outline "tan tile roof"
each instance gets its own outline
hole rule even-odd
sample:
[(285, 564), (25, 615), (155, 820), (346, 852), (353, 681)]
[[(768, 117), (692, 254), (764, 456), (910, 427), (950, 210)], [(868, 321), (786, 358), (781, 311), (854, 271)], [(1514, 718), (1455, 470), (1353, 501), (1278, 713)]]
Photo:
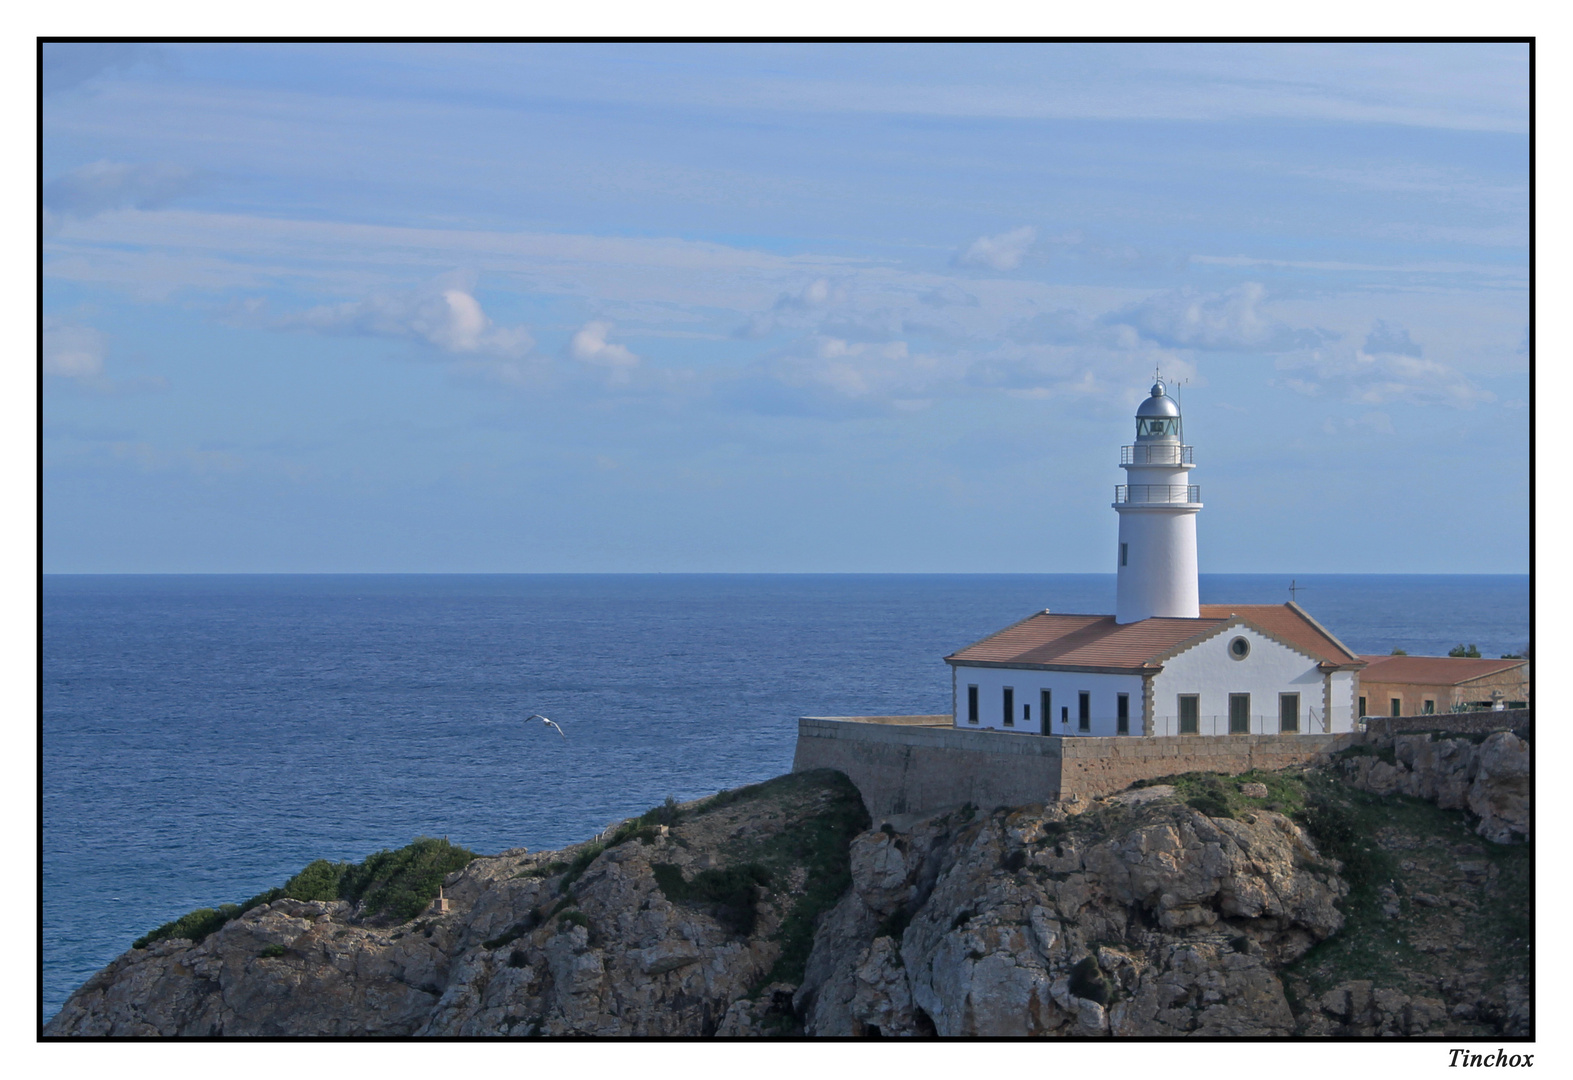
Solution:
[(1150, 667), (1152, 659), (1173, 649), (1176, 645), (1221, 626), (1227, 619), (1152, 618), (1122, 625), (1116, 624), (1113, 616), (1040, 613), (1028, 618), (946, 658), (952, 662), (1132, 669)]
[(1255, 626), (1328, 664), (1360, 666), (1361, 659), (1321, 626), (1295, 603), (1273, 605), (1243, 604), (1200, 604), (1200, 612), (1203, 617), (1222, 618), (1239, 615)]
[(1393, 656), (1373, 655), (1360, 657), (1369, 664), (1360, 676), (1363, 683), (1394, 683), (1440, 685), (1454, 685), (1524, 665), (1528, 662), (1521, 659), (1497, 659), (1421, 656)]
[(1201, 605), (1201, 618), (1193, 619), (1157, 617), (1126, 624), (1116, 624), (1113, 616), (1037, 613), (945, 658), (948, 662), (1112, 669), (1135, 671), (1155, 668), (1180, 645), (1218, 630), (1236, 616), (1325, 664), (1360, 667), (1363, 661), (1294, 605)]

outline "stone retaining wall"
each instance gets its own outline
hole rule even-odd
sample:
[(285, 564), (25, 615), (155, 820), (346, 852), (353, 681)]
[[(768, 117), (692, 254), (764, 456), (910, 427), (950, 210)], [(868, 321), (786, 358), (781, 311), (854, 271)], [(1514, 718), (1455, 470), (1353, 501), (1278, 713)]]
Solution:
[(1485, 710), (1461, 713), (1428, 714), (1397, 717), (1367, 717), (1366, 730), (1374, 736), (1384, 738), (1411, 732), (1432, 731), (1465, 734), (1487, 733), (1499, 730), (1511, 730), (1525, 738), (1532, 734), (1532, 708), (1507, 710)]
[(843, 772), (857, 785), (872, 816), (878, 817), (935, 810), (970, 803), (985, 808), (1053, 802), (1060, 797), (1060, 737), (962, 730), (953, 727), (874, 724), (843, 718), (801, 718), (793, 771), (828, 767)]
[(1128, 737), (1065, 737), (961, 729), (933, 724), (933, 718), (846, 718), (801, 718), (793, 769), (835, 768), (853, 779), (874, 817), (925, 812), (971, 803), (983, 809), (1099, 797), (1123, 790), (1134, 782), (1198, 770), (1234, 774), (1256, 769), (1273, 770), (1304, 763), (1363, 739), (1361, 734)]

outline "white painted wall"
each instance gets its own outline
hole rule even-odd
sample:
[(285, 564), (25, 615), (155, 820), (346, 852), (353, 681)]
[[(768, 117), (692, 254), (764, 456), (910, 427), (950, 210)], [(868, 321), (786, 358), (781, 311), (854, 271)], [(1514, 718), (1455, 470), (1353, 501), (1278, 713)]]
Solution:
[(1353, 731), (1357, 717), (1357, 671), (1335, 671), (1329, 674), (1331, 724), (1329, 730), (1332, 734)]
[[(1131, 504), (1118, 504), (1119, 520), (1118, 542), (1126, 545), (1127, 565), (1119, 565), (1119, 550), (1116, 546), (1117, 584), (1116, 623), (1124, 624), (1155, 616), (1193, 618), (1199, 616), (1199, 604), (1196, 523), (1197, 505), (1188, 509), (1145, 507)], [(1178, 481), (1185, 482), (1183, 472)]]
[[(956, 693), (955, 726), (962, 728), (989, 729), (1027, 733), (1039, 733), (1041, 690), (1048, 689), (1052, 694), (1053, 721), (1051, 733), (1057, 735), (1116, 736), (1117, 695), (1124, 692), (1130, 696), (1130, 735), (1142, 735), (1142, 676), (953, 665)], [(1091, 692), (1091, 731), (1081, 731), (1078, 726), (1079, 692)], [(1003, 688), (1014, 688), (1014, 727), (1005, 727), (1002, 714)], [(968, 685), (979, 687), (979, 721), (975, 726), (967, 721)], [(1022, 711), (1024, 705), (1030, 706), (1030, 719), (1024, 721)], [(1068, 710), (1069, 723), (1061, 723), (1062, 710)]]
[[(1162, 671), (1154, 677), (1154, 733), (1164, 734), (1166, 717), (1170, 734), (1175, 734), (1179, 695), (1198, 694), (1202, 734), (1212, 733), (1210, 717), (1220, 717), (1216, 731), (1226, 735), (1230, 693), (1250, 693), (1253, 734), (1258, 731), (1257, 715), (1267, 716), (1266, 733), (1276, 733), (1280, 692), (1300, 694), (1300, 732), (1312, 731), (1308, 718), (1313, 707), (1319, 716), (1323, 711), (1324, 677), (1314, 659), (1278, 643), (1245, 625), (1227, 630), (1164, 662)], [(1252, 646), (1246, 659), (1236, 661), (1228, 650), (1235, 637), (1244, 637)]]

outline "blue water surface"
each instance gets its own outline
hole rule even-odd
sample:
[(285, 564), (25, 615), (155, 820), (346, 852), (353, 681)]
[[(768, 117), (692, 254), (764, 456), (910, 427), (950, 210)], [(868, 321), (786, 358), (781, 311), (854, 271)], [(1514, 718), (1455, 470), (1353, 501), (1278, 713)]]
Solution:
[[(147, 930), (197, 907), (244, 901), (320, 857), (354, 860), (421, 835), (445, 836), (481, 852), (559, 847), (673, 796), (681, 801), (789, 771), (798, 716), (949, 712), (952, 686), (942, 656), (1044, 607), (1061, 612), (1112, 612), (1113, 575), (356, 575), (350, 576), (46, 576), (43, 588), (43, 1017), (52, 1016), (72, 990)], [(1526, 576), (1300, 576), (1299, 602), (1356, 652), (1443, 653), (1457, 643), (1476, 643), (1486, 657), (1522, 649), (1529, 640), (1529, 585)], [(1284, 576), (1202, 575), (1202, 602), (1272, 603), (1289, 599)], [(568, 738), (521, 719), (534, 711), (560, 722)]]

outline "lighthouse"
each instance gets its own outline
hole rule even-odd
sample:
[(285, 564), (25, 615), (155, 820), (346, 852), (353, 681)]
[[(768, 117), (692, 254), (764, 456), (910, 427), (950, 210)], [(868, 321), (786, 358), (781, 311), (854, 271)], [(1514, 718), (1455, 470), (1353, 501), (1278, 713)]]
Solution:
[(1199, 487), (1188, 482), (1193, 465), (1193, 447), (1184, 444), (1181, 410), (1160, 379), (1136, 411), (1136, 442), (1121, 447), (1121, 465), (1126, 471), (1126, 483), (1117, 486), (1113, 506), (1119, 517), (1117, 571), (1116, 624), (1126, 624), (1153, 617), (1199, 618), (1196, 516), (1201, 507)]

